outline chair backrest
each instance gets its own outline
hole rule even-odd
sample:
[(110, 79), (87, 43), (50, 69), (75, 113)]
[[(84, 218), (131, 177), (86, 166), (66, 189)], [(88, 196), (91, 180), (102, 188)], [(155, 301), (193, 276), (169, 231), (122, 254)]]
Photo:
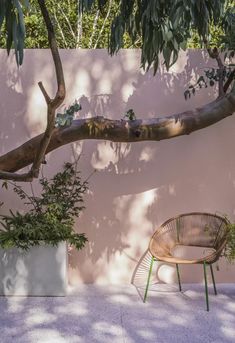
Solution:
[(204, 247), (208, 247), (217, 250), (226, 243), (227, 229), (228, 221), (224, 218), (214, 214), (207, 213), (193, 212), (194, 213), (183, 214), (168, 220), (159, 227), (152, 236), (149, 246), (150, 251), (155, 255), (162, 256), (166, 256), (170, 255), (171, 249), (177, 245)]

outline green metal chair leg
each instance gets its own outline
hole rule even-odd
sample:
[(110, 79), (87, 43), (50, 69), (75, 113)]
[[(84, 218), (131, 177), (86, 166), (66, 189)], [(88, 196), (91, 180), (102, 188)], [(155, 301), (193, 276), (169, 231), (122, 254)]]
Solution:
[(143, 303), (144, 302), (145, 304), (146, 300), (148, 291), (150, 280), (151, 275), (152, 271), (153, 264), (154, 260), (154, 257), (152, 256), (150, 265), (149, 272), (148, 276), (147, 283), (145, 291)]
[(210, 264), (210, 267), (213, 284), (214, 290), (215, 295), (217, 295), (216, 285), (215, 282), (213, 270), (212, 264)]
[(179, 266), (180, 265), (176, 264), (177, 275), (178, 279), (179, 289), (180, 293), (182, 290), (181, 283), (179, 270)]
[(205, 283), (205, 287), (206, 303), (207, 311), (209, 311), (209, 305), (208, 290), (207, 281), (206, 266), (206, 262), (203, 262), (204, 276)]

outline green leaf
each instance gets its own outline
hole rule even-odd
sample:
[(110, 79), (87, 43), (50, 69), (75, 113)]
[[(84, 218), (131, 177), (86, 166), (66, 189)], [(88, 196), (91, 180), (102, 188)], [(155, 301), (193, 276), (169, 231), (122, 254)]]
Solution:
[(171, 55), (172, 51), (169, 47), (167, 47), (163, 49), (163, 52), (164, 62), (166, 66), (167, 70), (169, 70), (170, 64)]
[(6, 10), (6, 0), (0, 0), (0, 31), (2, 26), (5, 16)]

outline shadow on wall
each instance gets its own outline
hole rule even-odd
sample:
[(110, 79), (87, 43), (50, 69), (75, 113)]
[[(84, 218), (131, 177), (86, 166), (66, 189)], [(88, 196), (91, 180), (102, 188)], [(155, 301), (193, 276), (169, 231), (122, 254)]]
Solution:
[[(20, 72), (14, 64), (14, 56), (10, 56), (9, 60), (11, 61), (7, 62), (7, 55), (5, 51), (0, 51), (0, 95), (1, 100), (0, 103), (1, 123), (0, 128), (0, 136), (1, 142), (0, 153), (2, 154), (8, 150), (12, 149), (16, 146), (22, 143), (30, 137), (27, 134), (22, 137), (22, 132), (25, 132), (24, 117), (27, 106), (27, 86), (24, 77), (21, 78)], [(29, 82), (32, 81), (30, 77)]]
[[(151, 235), (157, 226), (168, 218), (180, 213), (198, 211), (227, 213), (231, 218), (234, 214), (235, 208), (233, 203), (235, 182), (234, 140), (234, 118), (231, 117), (213, 126), (186, 137), (180, 137), (167, 141), (124, 144), (101, 141), (90, 141), (78, 142), (61, 148), (47, 156), (48, 166), (44, 168), (44, 174), (53, 175), (61, 166), (63, 161), (71, 161), (81, 153), (80, 168), (85, 179), (95, 168), (97, 171), (90, 180), (90, 190), (85, 199), (86, 209), (76, 224), (76, 229), (87, 234), (89, 241), (86, 248), (79, 252), (73, 251), (70, 257), (70, 280), (73, 285), (82, 282), (113, 283), (129, 283), (134, 269), (147, 247)], [(78, 99), (82, 105), (81, 117), (102, 115), (121, 120), (126, 109), (133, 108), (138, 118), (158, 117), (191, 109), (206, 103), (215, 96), (213, 88), (202, 90), (189, 101), (185, 102), (183, 94), (190, 80), (194, 82), (197, 77), (202, 74), (206, 64), (211, 66), (211, 61), (204, 61), (201, 51), (190, 51), (182, 55), (177, 63), (169, 73), (162, 67), (155, 78), (151, 72), (145, 74), (139, 70), (139, 51), (121, 51), (119, 55), (111, 58), (103, 51), (96, 51), (61, 51), (68, 91), (67, 105)], [(22, 72), (21, 78), (28, 80), (24, 86), (29, 96), (24, 104), (26, 112), (24, 125), (18, 126), (17, 133), (21, 140), (29, 134), (39, 133), (45, 124), (44, 105), (38, 87), (32, 80), (43, 81), (46, 87), (52, 92), (56, 86), (51, 81), (52, 74), (50, 60), (48, 51), (28, 51), (26, 55), (27, 66), (33, 60), (35, 64)], [(11, 108), (8, 92), (5, 96), (5, 109)], [(15, 113), (9, 112), (9, 121), (15, 123)], [(2, 149), (8, 150), (13, 146), (7, 141)], [(201, 280), (199, 274), (194, 274), (197, 281)], [(33, 120), (28, 120), (33, 109)], [(7, 125), (5, 132), (11, 129)]]

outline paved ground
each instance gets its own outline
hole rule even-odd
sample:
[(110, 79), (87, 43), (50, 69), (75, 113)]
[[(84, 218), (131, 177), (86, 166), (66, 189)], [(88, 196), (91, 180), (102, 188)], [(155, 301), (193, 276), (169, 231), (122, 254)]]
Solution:
[(7, 343), (107, 343), (195, 343), (218, 343), (235, 342), (235, 285), (217, 285), (219, 295), (214, 296), (210, 287), (210, 312), (205, 311), (204, 287), (184, 284), (184, 293), (179, 293), (176, 287), (167, 285), (153, 285), (149, 294), (148, 302), (143, 304), (140, 296), (144, 294), (142, 288), (137, 289), (133, 286), (121, 287), (82, 286), (71, 295), (63, 298), (34, 298), (16, 297), (0, 298), (0, 343)]

